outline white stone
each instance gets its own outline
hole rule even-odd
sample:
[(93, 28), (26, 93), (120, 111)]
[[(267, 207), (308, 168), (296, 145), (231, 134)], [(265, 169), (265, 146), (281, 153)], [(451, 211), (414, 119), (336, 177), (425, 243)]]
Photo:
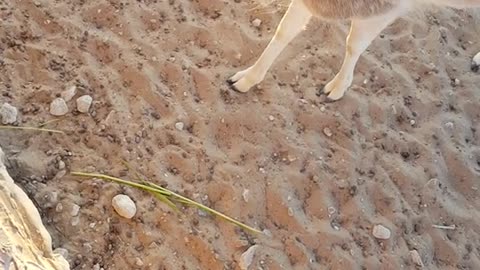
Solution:
[(84, 95), (80, 97), (76, 100), (77, 108), (77, 110), (82, 113), (88, 113), (89, 110), (91, 106), (93, 99), (91, 96), (87, 95)]
[(390, 238), (391, 236), (391, 232), (389, 229), (382, 225), (376, 225), (373, 227), (373, 231), (372, 233), (374, 237), (378, 239), (382, 239), (385, 240)]
[(139, 267), (143, 266), (144, 265), (143, 261), (139, 258), (136, 258), (135, 261), (135, 265)]
[(71, 216), (73, 216), (73, 217), (78, 215), (79, 214), (80, 206), (79, 206), (75, 204), (73, 204), (70, 212)]
[(71, 100), (76, 94), (77, 90), (76, 86), (72, 86), (62, 92), (61, 94), (61, 98), (62, 98), (67, 102)]
[(112, 203), (113, 207), (118, 214), (123, 217), (130, 219), (135, 215), (136, 211), (136, 206), (133, 200), (129, 197), (127, 195), (120, 194), (116, 196), (112, 199)]
[(66, 103), (64, 99), (62, 98), (57, 98), (53, 100), (50, 105), (50, 113), (55, 116), (62, 116), (68, 113), (68, 108)]
[(8, 103), (4, 103), (0, 109), (0, 113), (2, 121), (2, 124), (12, 124), (16, 122), (17, 118), (18, 112), (17, 108), (13, 106)]
[(257, 18), (252, 21), (252, 25), (256, 27), (260, 27), (262, 23), (262, 21), (258, 18)]
[(329, 130), (331, 129), (327, 127), (323, 129), (324, 134), (328, 137), (331, 137), (333, 134), (331, 130)]
[(68, 250), (64, 248), (56, 248), (53, 252), (56, 254), (58, 254), (65, 258), (66, 259), (68, 258), (68, 254), (69, 254)]
[(250, 191), (248, 189), (244, 189), (242, 195), (244, 201), (247, 202), (249, 201), (249, 199), (250, 195), (249, 197)]
[(258, 245), (253, 245), (244, 252), (241, 256), (239, 262), (239, 266), (241, 270), (248, 270), (249, 267), (253, 261), (255, 254), (256, 250), (258, 247)]
[(66, 165), (64, 161), (60, 160), (59, 160), (57, 165), (59, 170), (61, 170), (65, 169)]
[(409, 252), (412, 260), (416, 265), (420, 267), (424, 267), (424, 265), (421, 257), (417, 250), (412, 250)]
[(175, 123), (175, 128), (180, 131), (182, 131), (184, 128), (184, 123), (182, 122), (179, 122)]
[(480, 67), (480, 52), (479, 52), (473, 57), (471, 65), (471, 70), (475, 72), (479, 71)]

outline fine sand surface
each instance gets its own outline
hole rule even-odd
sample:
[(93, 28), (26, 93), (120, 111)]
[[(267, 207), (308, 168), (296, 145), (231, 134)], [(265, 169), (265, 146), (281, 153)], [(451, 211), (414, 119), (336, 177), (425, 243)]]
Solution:
[[(353, 86), (341, 101), (326, 104), (316, 94), (320, 86), (332, 78), (341, 65), (347, 28), (345, 23), (329, 24), (315, 20), (280, 56), (259, 88), (245, 94), (232, 92), (225, 83), (226, 78), (252, 63), (267, 44), (283, 13), (274, 7), (258, 8), (246, 1), (198, 0), (158, 0), (128, 1), (106, 0), (34, 1), (0, 0), (0, 103), (8, 102), (19, 109), (18, 124), (32, 126), (57, 118), (48, 113), (51, 100), (75, 84), (78, 94), (68, 103), (69, 113), (47, 127), (65, 131), (66, 135), (21, 131), (0, 131), (0, 144), (6, 153), (9, 173), (38, 206), (42, 219), (52, 238), (54, 248), (65, 248), (71, 269), (239, 269), (240, 255), (253, 245), (257, 244), (251, 269), (416, 269), (410, 251), (417, 250), (426, 269), (480, 269), (480, 74), (470, 71), (470, 60), (480, 49), (479, 11), (434, 10), (400, 19), (378, 37), (359, 61)], [(184, 216), (176, 214), (146, 193), (97, 180), (82, 179), (69, 175), (70, 171), (102, 172), (131, 179), (121, 163), (123, 158), (149, 179), (269, 233), (272, 237), (252, 235), (194, 209), (185, 209)], [(112, 197), (120, 193), (127, 194), (137, 203), (138, 212), (130, 221), (117, 215), (111, 205)], [(93, 96), (93, 104), (89, 114), (77, 113), (75, 99), (84, 94)], [(390, 240), (377, 240), (371, 232), (378, 223), (392, 230)], [(174, 127), (177, 122), (185, 123), (183, 131)], [(256, 18), (262, 19), (259, 28), (251, 23)]]

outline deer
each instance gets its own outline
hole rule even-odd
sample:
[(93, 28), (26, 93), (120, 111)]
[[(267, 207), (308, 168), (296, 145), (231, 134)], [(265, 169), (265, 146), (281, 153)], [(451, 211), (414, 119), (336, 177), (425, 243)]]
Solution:
[(354, 69), (360, 57), (378, 35), (398, 18), (415, 8), (419, 8), (427, 4), (460, 9), (480, 7), (480, 0), (292, 0), (278, 26), (273, 37), (261, 55), (254, 64), (230, 77), (227, 81), (234, 90), (245, 93), (262, 81), (275, 60), (289, 43), (302, 31), (313, 17), (331, 21), (350, 20), (350, 29), (346, 41), (346, 50), (342, 66), (334, 78), (323, 87), (323, 93), (327, 95), (326, 102), (333, 102), (341, 99), (352, 84), (354, 76)]

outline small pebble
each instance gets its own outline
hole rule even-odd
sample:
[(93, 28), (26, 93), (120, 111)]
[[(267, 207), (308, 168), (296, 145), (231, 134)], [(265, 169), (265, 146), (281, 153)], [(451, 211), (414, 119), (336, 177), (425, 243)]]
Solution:
[(135, 261), (135, 265), (139, 267), (143, 266), (144, 265), (143, 261), (139, 258), (136, 258)]
[(73, 217), (71, 221), (71, 225), (73, 226), (77, 226), (79, 224), (80, 220), (78, 216), (77, 217)]
[(70, 213), (72, 217), (78, 216), (80, 208), (81, 207), (75, 204), (73, 204), (71, 209)]
[(461, 82), (460, 81), (458, 78), (455, 78), (453, 81), (453, 86), (459, 86)]
[(63, 205), (60, 203), (57, 204), (55, 209), (57, 213), (64, 211), (63, 210)]
[(478, 53), (473, 57), (471, 65), (471, 70), (474, 72), (478, 72), (480, 69), (480, 52)]
[(77, 108), (77, 110), (82, 113), (88, 113), (92, 103), (93, 99), (91, 96), (87, 95), (84, 95), (80, 97), (76, 100)]
[(448, 129), (453, 129), (454, 127), (454, 123), (452, 122), (447, 122), (446, 124), (445, 122), (445, 127), (450, 128)]
[(416, 265), (420, 267), (424, 267), (424, 265), (421, 257), (417, 250), (412, 250), (408, 253), (410, 253), (410, 256), (412, 260)]
[(413, 119), (412, 120), (411, 118), (410, 123), (413, 127), (416, 123), (417, 122)]
[(325, 112), (326, 111), (326, 107), (325, 106), (321, 106), (320, 109), (321, 112)]
[(376, 225), (373, 227), (373, 231), (372, 233), (375, 238), (379, 239), (383, 239), (385, 240), (390, 238), (391, 236), (391, 232), (389, 229), (382, 225)]
[(67, 102), (71, 100), (76, 94), (77, 87), (76, 86), (72, 86), (62, 92), (61, 93), (61, 98), (62, 98)]
[(244, 201), (247, 202), (249, 201), (249, 196), (250, 198), (249, 194), (250, 196), (250, 191), (248, 189), (244, 189), (242, 195)]
[(239, 263), (239, 266), (241, 270), (248, 270), (249, 267), (253, 261), (255, 254), (256, 250), (258, 247), (258, 245), (254, 245), (249, 248), (241, 255)]
[(17, 108), (13, 106), (8, 103), (4, 103), (0, 109), (0, 115), (2, 119), (2, 124), (12, 124), (16, 122), (17, 120), (18, 112)]
[(57, 165), (59, 170), (61, 170), (65, 169), (66, 165), (64, 161), (60, 160), (59, 160)]
[(50, 105), (50, 113), (55, 116), (62, 116), (68, 113), (68, 108), (66, 103), (64, 99), (62, 98), (57, 98), (53, 100)]
[(184, 123), (182, 122), (179, 122), (175, 123), (175, 128), (180, 131), (182, 131), (184, 128)]
[(68, 258), (68, 254), (69, 254), (68, 250), (64, 248), (56, 248), (53, 252), (60, 255), (64, 258), (66, 259)]
[(136, 206), (132, 199), (126, 195), (120, 194), (113, 197), (112, 202), (113, 207), (118, 214), (123, 217), (130, 219), (135, 215), (136, 211)]
[(327, 127), (323, 129), (324, 134), (328, 137), (331, 137), (333, 134), (331, 130)]
[(262, 23), (262, 21), (258, 18), (257, 18), (252, 21), (252, 25), (256, 27), (260, 27)]
[(268, 116), (270, 117), (268, 117), (270, 121), (274, 121), (275, 120), (274, 116), (270, 115)]

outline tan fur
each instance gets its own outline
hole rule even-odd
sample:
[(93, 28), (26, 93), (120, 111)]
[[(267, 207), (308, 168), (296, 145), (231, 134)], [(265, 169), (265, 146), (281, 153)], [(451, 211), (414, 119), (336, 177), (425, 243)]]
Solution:
[(339, 100), (352, 84), (355, 66), (361, 55), (380, 32), (391, 23), (408, 11), (424, 4), (462, 8), (473, 7), (480, 7), (480, 0), (291, 0), (289, 7), (277, 28), (274, 36), (258, 60), (250, 67), (237, 73), (228, 80), (233, 88), (241, 92), (247, 92), (255, 85), (262, 81), (273, 62), (290, 41), (302, 30), (312, 17), (318, 17), (331, 20), (340, 20), (347, 19), (351, 20), (351, 28), (346, 41), (346, 50), (344, 59), (341, 69), (331, 81), (324, 87), (323, 92), (328, 94), (328, 100)]

